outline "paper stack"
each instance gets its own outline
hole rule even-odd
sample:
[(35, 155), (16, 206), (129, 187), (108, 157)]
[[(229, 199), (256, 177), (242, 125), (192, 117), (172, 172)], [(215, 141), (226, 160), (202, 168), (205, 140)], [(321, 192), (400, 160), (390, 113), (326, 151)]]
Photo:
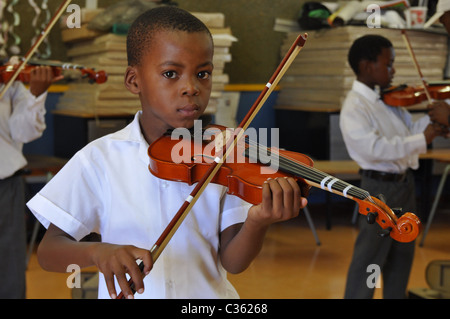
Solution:
[[(275, 107), (279, 109), (314, 111), (339, 111), (347, 93), (351, 88), (355, 76), (347, 61), (348, 51), (354, 41), (361, 36), (368, 34), (379, 34), (389, 39), (393, 44), (396, 55), (394, 64), (395, 72), (393, 84), (406, 84), (410, 86), (416, 86), (422, 83), (399, 29), (375, 28), (371, 29), (364, 26), (346, 26), (337, 28), (310, 31), (305, 45), (280, 82), (281, 89)], [(447, 57), (447, 35), (415, 30), (407, 30), (407, 34), (423, 75), (428, 82), (442, 80)], [(281, 49), (281, 55), (283, 57), (299, 34), (291, 32), (287, 34)]]

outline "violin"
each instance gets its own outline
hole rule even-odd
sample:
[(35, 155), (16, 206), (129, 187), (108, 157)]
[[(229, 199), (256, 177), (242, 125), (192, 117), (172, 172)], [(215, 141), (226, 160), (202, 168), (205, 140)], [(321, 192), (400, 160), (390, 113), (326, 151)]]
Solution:
[[(64, 70), (72, 69), (75, 70), (79, 70), (84, 78), (88, 78), (90, 83), (94, 83), (101, 84), (106, 82), (108, 77), (106, 71), (99, 71), (97, 72), (93, 69), (78, 65), (68, 63), (64, 63), (52, 61), (30, 60), (22, 69), (18, 74), (15, 79), (16, 81), (20, 81), (24, 83), (30, 83), (30, 74), (36, 67), (41, 66), (51, 66), (54, 76), (58, 76), (62, 74)], [(18, 65), (16, 64), (12, 65), (8, 64), (6, 65), (0, 66), (0, 83), (6, 83), (10, 81), (13, 76), (17, 71)]]
[[(233, 152), (227, 158), (211, 182), (228, 187), (228, 193), (239, 197), (252, 204), (259, 204), (262, 200), (262, 185), (268, 178), (291, 177), (295, 179), (303, 189), (313, 186), (342, 196), (353, 200), (359, 204), (359, 212), (367, 217), (368, 222), (372, 224), (376, 222), (382, 228), (380, 236), (389, 236), (398, 242), (411, 242), (417, 237), (421, 230), (421, 223), (417, 216), (411, 213), (405, 213), (400, 217), (381, 200), (372, 196), (366, 191), (314, 168), (312, 159), (303, 154), (290, 151), (267, 148), (252, 142), (244, 142), (238, 144)], [(216, 158), (221, 157), (223, 140), (232, 134), (226, 132), (228, 128), (218, 125), (210, 125), (203, 132), (204, 139), (196, 138), (186, 139), (184, 134), (182, 139), (177, 138), (176, 134), (166, 134), (151, 144), (148, 150), (150, 172), (155, 176), (162, 179), (181, 182), (192, 185), (200, 181)]]
[(420, 79), (422, 83), (422, 87), (409, 87), (406, 85), (394, 86), (382, 92), (381, 96), (384, 102), (388, 105), (396, 107), (406, 107), (418, 104), (427, 100), (430, 105), (433, 99), (436, 100), (442, 100), (450, 98), (450, 83), (443, 82), (427, 83), (423, 75), (406, 32), (406, 30), (402, 29), (401, 33), (407, 49)]
[(60, 6), (54, 15), (50, 20), (47, 26), (42, 31), (37, 38), (32, 46), (25, 55), (23, 59), (12, 74), (8, 81), (3, 82), (6, 83), (0, 91), (0, 99), (4, 97), (5, 92), (10, 88), (13, 82), (15, 82), (16, 78), (26, 65), (27, 63), (36, 51), (45, 38), (50, 32), (51, 30), (63, 14), (71, 2), (71, 0), (67, 0), (62, 2)]
[(425, 89), (423, 86), (413, 87), (408, 86), (404, 84), (403, 85), (395, 86), (389, 88), (385, 90), (381, 93), (382, 100), (388, 105), (396, 107), (407, 107), (415, 105), (423, 102), (428, 100), (428, 94), (431, 99), (436, 100), (444, 100), (450, 98), (450, 83), (446, 85), (446, 82), (434, 82), (432, 83), (428, 83)]

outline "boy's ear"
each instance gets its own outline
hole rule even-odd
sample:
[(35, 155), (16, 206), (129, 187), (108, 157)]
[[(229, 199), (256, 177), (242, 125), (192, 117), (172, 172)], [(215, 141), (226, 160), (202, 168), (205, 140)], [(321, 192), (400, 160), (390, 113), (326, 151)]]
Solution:
[(373, 65), (372, 61), (370, 61), (365, 59), (360, 61), (359, 68), (360, 74), (370, 74), (372, 73), (372, 69)]
[(126, 70), (124, 79), (124, 83), (126, 87), (131, 93), (135, 94), (139, 94), (140, 90), (137, 79), (137, 71), (135, 67), (129, 66), (128, 66)]

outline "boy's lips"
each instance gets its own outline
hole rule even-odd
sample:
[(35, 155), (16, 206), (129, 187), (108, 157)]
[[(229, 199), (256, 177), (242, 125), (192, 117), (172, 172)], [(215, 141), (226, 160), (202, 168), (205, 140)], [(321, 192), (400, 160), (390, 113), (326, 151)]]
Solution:
[(195, 105), (186, 105), (177, 109), (177, 111), (181, 113), (186, 116), (192, 116), (196, 115), (199, 109), (199, 107), (198, 106), (194, 104)]

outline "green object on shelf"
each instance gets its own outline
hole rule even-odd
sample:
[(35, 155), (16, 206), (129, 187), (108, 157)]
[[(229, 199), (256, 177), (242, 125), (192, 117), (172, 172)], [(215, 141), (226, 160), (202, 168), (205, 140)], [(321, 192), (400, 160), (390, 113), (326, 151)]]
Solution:
[(112, 33), (119, 35), (127, 35), (128, 33), (129, 27), (130, 29), (131, 24), (127, 24), (115, 23), (112, 27)]

